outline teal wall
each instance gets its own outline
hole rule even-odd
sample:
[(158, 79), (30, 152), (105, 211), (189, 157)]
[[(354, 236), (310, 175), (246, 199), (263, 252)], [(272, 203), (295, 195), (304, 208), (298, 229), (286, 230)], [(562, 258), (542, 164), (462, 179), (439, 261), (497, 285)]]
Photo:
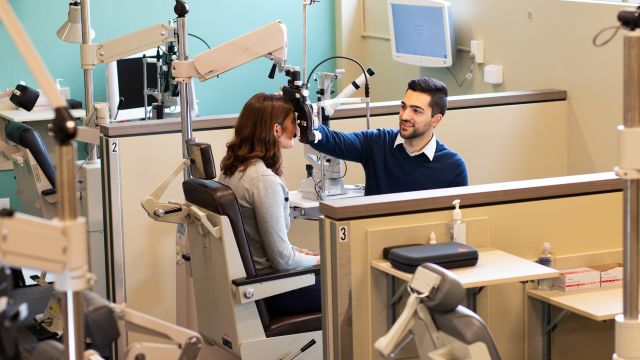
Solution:
[[(302, 65), (302, 1), (296, 0), (241, 1), (218, 0), (187, 0), (190, 7), (188, 18), (188, 32), (202, 37), (213, 47), (277, 19), (282, 20), (288, 27), (288, 65)], [(70, 87), (72, 98), (84, 101), (83, 73), (80, 67), (79, 45), (62, 42), (54, 34), (67, 17), (68, 1), (34, 0), (9, 0), (54, 78), (63, 78), (65, 86)], [(274, 80), (266, 78), (272, 64), (263, 57), (203, 83), (196, 82), (196, 94), (201, 115), (237, 113), (247, 99), (257, 92), (275, 92), (287, 81), (283, 74), (278, 74)], [(158, 23), (165, 23), (176, 16), (173, 12), (174, 1), (167, 0), (141, 1), (109, 0), (93, 0), (90, 4), (92, 26), (96, 33), (93, 43), (100, 43)], [(308, 7), (308, 19), (307, 60), (309, 70), (322, 59), (335, 54), (335, 31), (334, 2), (327, 0)], [(24, 65), (2, 24), (0, 24), (0, 89), (4, 90), (22, 80), (37, 87), (33, 78)], [(104, 78), (104, 65), (97, 65), (94, 74), (95, 101), (106, 101)], [(0, 197), (12, 197), (15, 190), (12, 171), (0, 172)], [(207, 49), (205, 45), (193, 37), (188, 37), (188, 54), (193, 56)]]
[(21, 209), (21, 204), (15, 193), (15, 186), (14, 171), (0, 171), (0, 198), (9, 198), (10, 202), (11, 208), (16, 209)]

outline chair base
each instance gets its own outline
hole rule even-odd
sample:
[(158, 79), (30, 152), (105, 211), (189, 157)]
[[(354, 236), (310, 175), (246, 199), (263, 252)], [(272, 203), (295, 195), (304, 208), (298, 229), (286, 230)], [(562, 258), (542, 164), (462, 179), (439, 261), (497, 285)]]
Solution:
[(242, 360), (265, 359), (288, 359), (292, 356), (313, 339), (316, 343), (296, 358), (296, 360), (315, 360), (322, 359), (323, 354), (322, 331), (317, 331), (313, 332), (309, 332), (269, 338), (247, 341), (242, 344), (240, 350)]
[(229, 360), (233, 359), (252, 360), (275, 359), (288, 359), (292, 356), (313, 339), (316, 343), (294, 360), (317, 360), (322, 359), (323, 355), (322, 330), (311, 332), (294, 334), (268, 338), (264, 338), (246, 341), (240, 345), (239, 350), (235, 348), (232, 350), (218, 344), (205, 337), (205, 344), (199, 358), (205, 360)]

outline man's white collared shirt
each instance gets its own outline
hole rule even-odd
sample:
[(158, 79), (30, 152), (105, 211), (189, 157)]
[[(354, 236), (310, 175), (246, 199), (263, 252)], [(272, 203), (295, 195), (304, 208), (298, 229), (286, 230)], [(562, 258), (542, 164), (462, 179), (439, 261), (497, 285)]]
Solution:
[(405, 139), (400, 136), (400, 134), (397, 135), (396, 140), (394, 144), (394, 148), (401, 144), (402, 144), (406, 152), (411, 156), (415, 156), (423, 152), (432, 162), (435, 153), (437, 144), (435, 132), (427, 145), (420, 151), (413, 153), (410, 152), (405, 143)]

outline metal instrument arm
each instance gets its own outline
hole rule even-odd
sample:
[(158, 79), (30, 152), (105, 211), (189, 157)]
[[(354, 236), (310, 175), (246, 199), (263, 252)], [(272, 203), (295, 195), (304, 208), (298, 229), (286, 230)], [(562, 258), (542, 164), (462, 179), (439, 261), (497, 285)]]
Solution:
[(177, 60), (172, 62), (172, 73), (178, 82), (186, 82), (194, 76), (202, 82), (262, 56), (267, 57), (278, 65), (283, 65), (287, 55), (287, 28), (281, 21), (275, 21), (271, 23), (204, 52), (191, 59), (183, 61)]
[(164, 44), (169, 41), (175, 41), (175, 29), (171, 23), (166, 24), (157, 24), (141, 30), (107, 41), (100, 44), (81, 44), (81, 62), (83, 68), (91, 68), (95, 65), (115, 61)]

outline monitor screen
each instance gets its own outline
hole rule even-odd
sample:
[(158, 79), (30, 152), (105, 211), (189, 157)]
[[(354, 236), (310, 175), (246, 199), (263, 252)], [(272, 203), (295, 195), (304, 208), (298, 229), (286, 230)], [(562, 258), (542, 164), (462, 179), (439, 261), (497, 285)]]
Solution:
[[(147, 83), (145, 88), (143, 74), (143, 57), (135, 57), (133, 58), (127, 58), (116, 61), (117, 70), (118, 88), (119, 96), (124, 99), (122, 104), (121, 109), (127, 109), (140, 108), (144, 107), (144, 96), (143, 91), (150, 88), (154, 90), (157, 86), (157, 68), (156, 63), (149, 62), (146, 64), (147, 72)], [(147, 95), (148, 106), (157, 101), (152, 95)]]
[[(179, 88), (172, 80), (171, 75), (167, 71), (171, 66), (167, 64), (167, 59), (171, 54), (166, 53), (161, 58), (160, 69), (160, 94), (157, 93), (158, 75), (157, 49), (152, 49), (126, 58), (108, 63), (106, 71), (107, 99), (109, 106), (109, 117), (111, 121), (119, 121), (149, 119), (160, 119), (180, 116), (179, 95)], [(189, 104), (194, 115), (198, 113), (198, 107), (196, 103), (195, 88), (192, 83), (193, 102)], [(150, 90), (155, 95), (147, 95), (147, 109), (144, 105), (144, 89)], [(147, 82), (145, 87), (143, 70), (146, 56)], [(153, 109), (153, 105), (159, 103), (163, 106)]]
[(445, 39), (445, 30), (443, 9), (439, 7), (431, 7), (414, 5), (396, 4), (392, 4), (392, 12), (395, 40), (395, 51), (398, 53), (441, 58), (446, 58), (449, 56)]
[(392, 51), (392, 55), (394, 60), (414, 65), (429, 67), (447, 67), (453, 64), (456, 49), (455, 34), (455, 27), (453, 23), (453, 19), (448, 2), (443, 0), (388, 0), (388, 6)]
[[(107, 64), (106, 75), (107, 97), (111, 121), (139, 120), (146, 118), (155, 118), (157, 114), (152, 109), (153, 103), (158, 103), (158, 99), (152, 95), (147, 95), (147, 108), (144, 107), (144, 93), (145, 88), (153, 91), (157, 89), (158, 77), (158, 65), (156, 59), (156, 48), (119, 60)], [(161, 81), (163, 95), (163, 102), (166, 106), (164, 111), (167, 115), (179, 112), (179, 107), (174, 105), (177, 103), (178, 87), (171, 84), (166, 73)], [(147, 59), (146, 67), (147, 73), (147, 82), (145, 87), (143, 71), (144, 55)]]

